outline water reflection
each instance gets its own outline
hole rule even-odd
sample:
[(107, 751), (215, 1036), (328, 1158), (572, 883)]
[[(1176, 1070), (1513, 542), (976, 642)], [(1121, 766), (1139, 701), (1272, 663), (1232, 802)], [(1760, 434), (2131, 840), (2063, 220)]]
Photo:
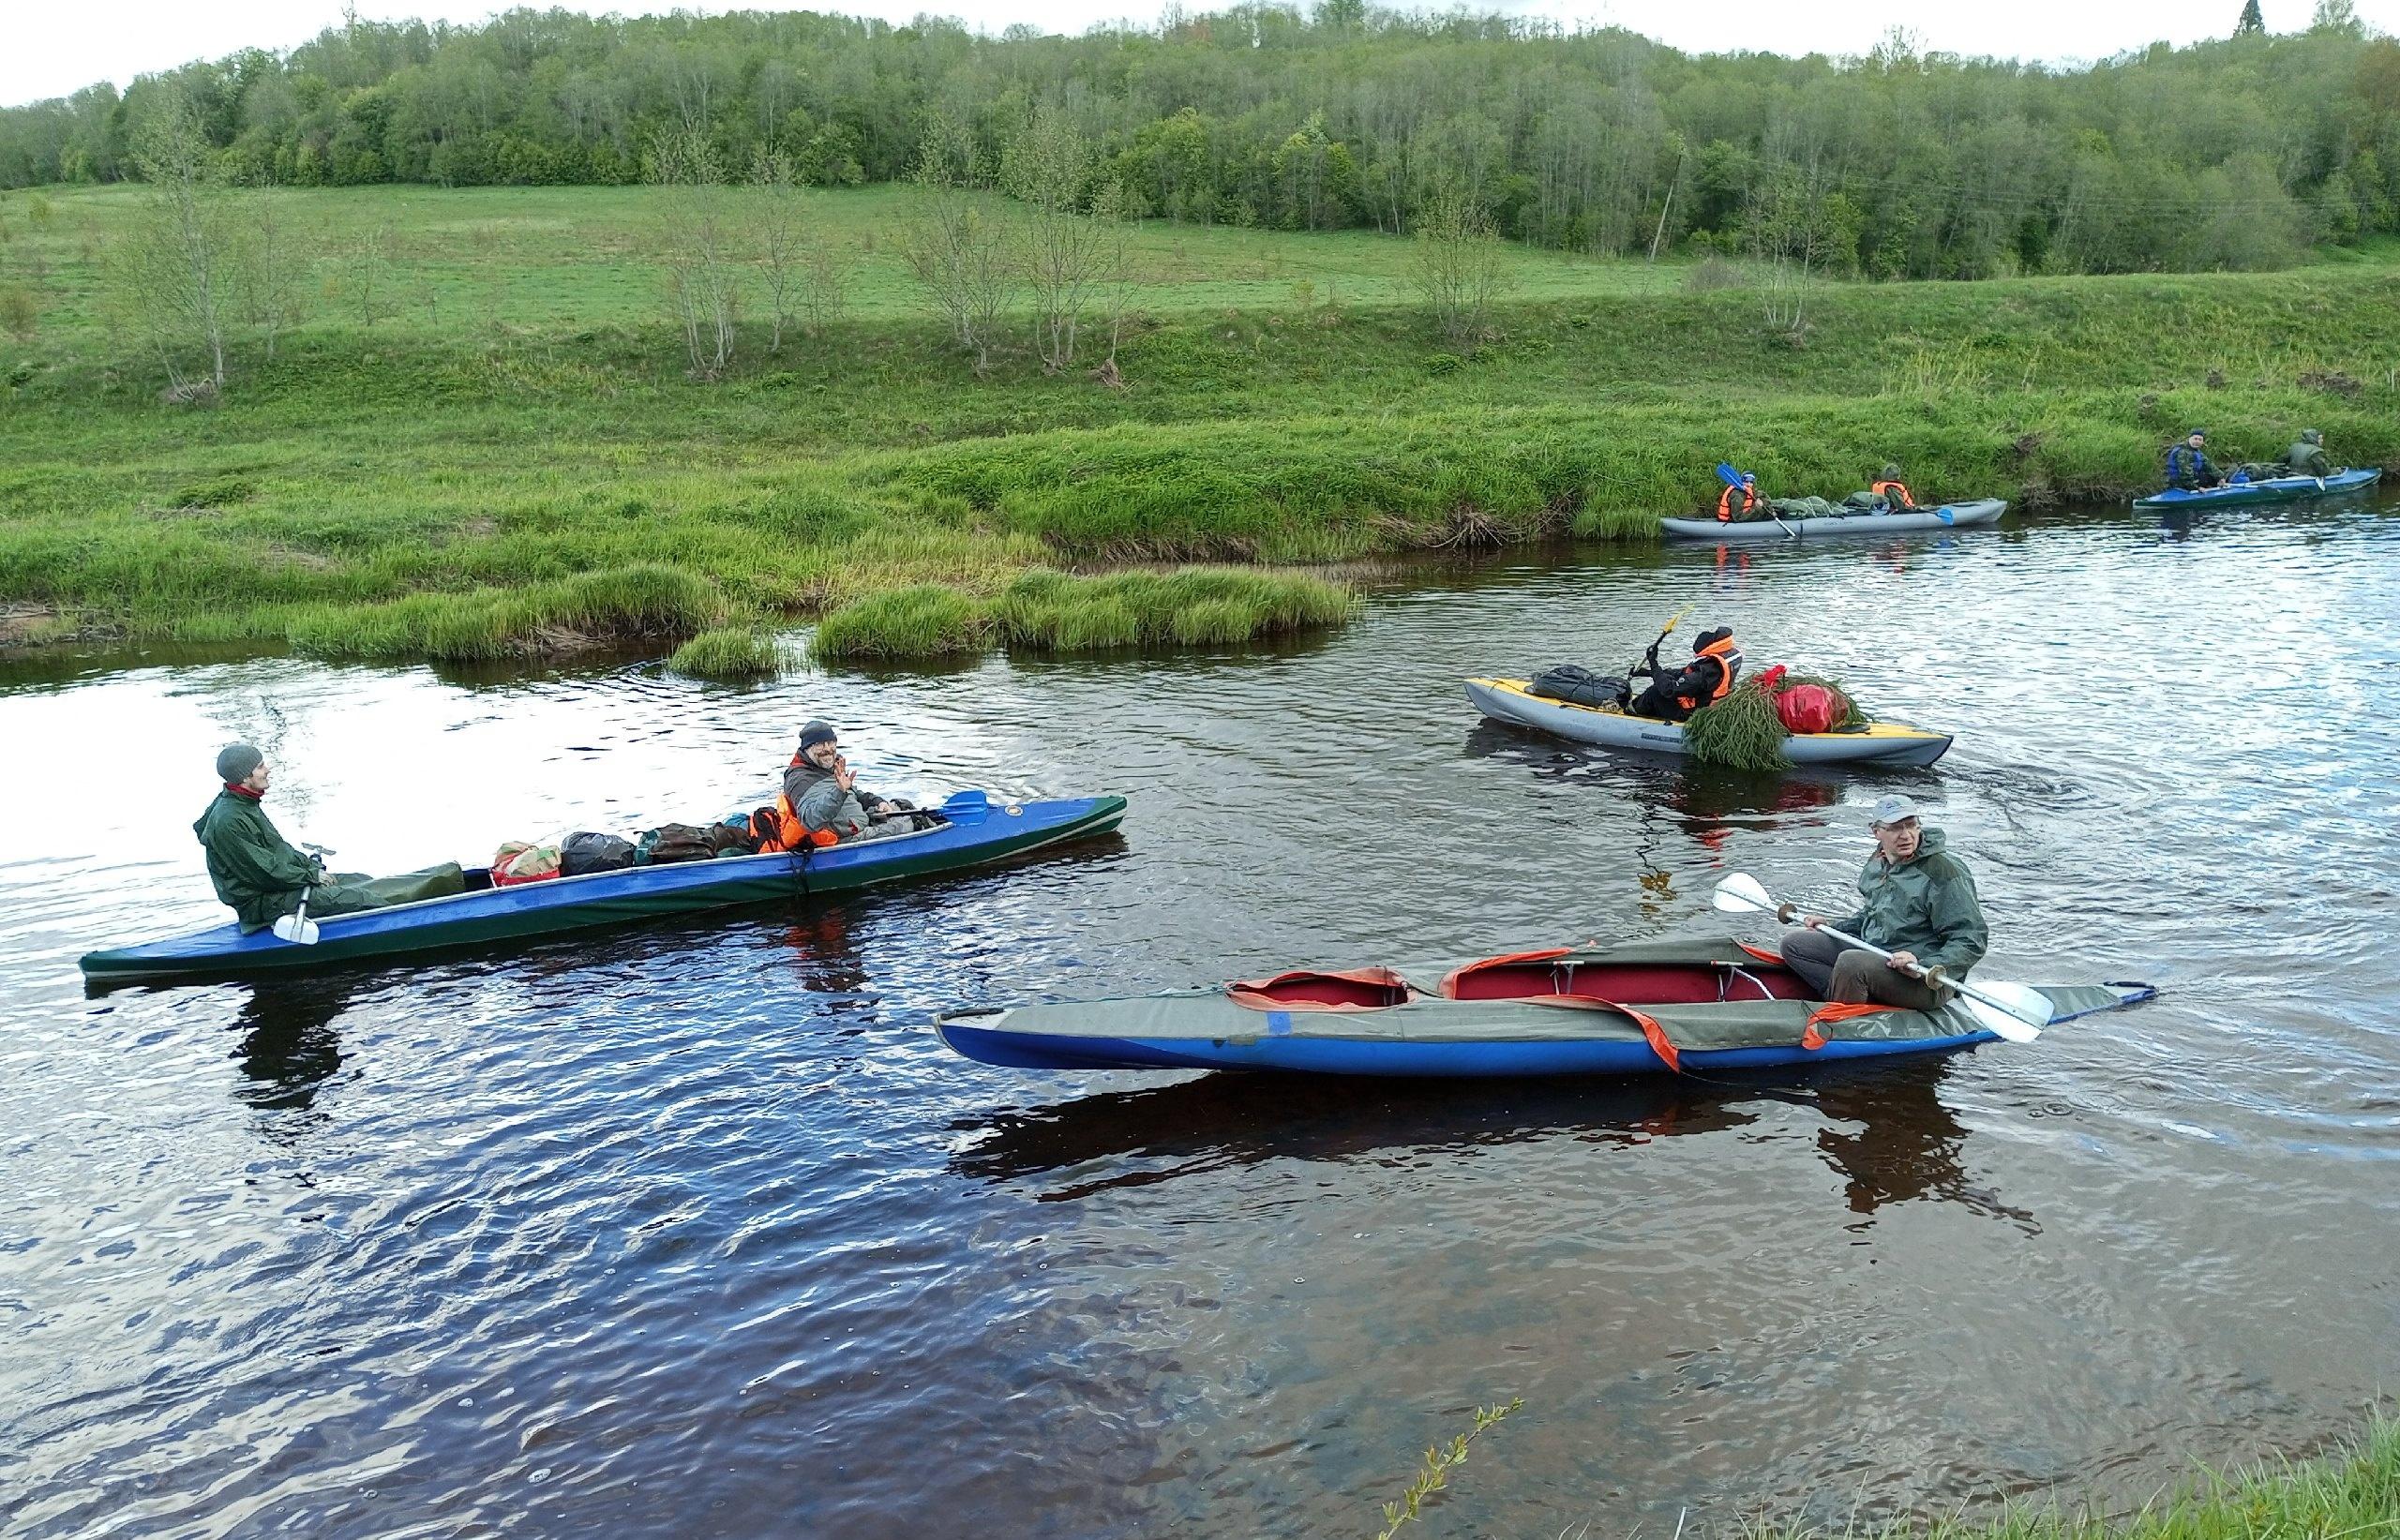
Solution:
[(1099, 1093), (1033, 1109), (1012, 1109), (950, 1125), (961, 1142), (950, 1163), (959, 1174), (996, 1184), (1051, 1178), (1036, 1201), (1064, 1202), (1279, 1160), (1347, 1163), (1434, 1147), (1457, 1153), (1554, 1138), (1615, 1148), (1750, 1127), (1776, 1103), (1814, 1110), (1826, 1123), (1815, 1135), (1819, 1153), (1845, 1182), (1849, 1211), (1867, 1221), (1886, 1204), (1944, 1201), (2038, 1233), (2031, 1214), (1970, 1183), (1960, 1155), (1969, 1132), (1939, 1096), (1950, 1060), (1878, 1066), (1831, 1066), (1800, 1077), (1690, 1076), (1586, 1082), (1521, 1081), (1329, 1084), (1311, 1079), (1221, 1073), (1139, 1090)]
[(343, 1061), (340, 1039), (333, 1024), (352, 1001), (352, 985), (338, 979), (277, 979), (237, 986), (244, 994), (232, 1028), (240, 1038), (233, 1054), (248, 1083), (235, 1088), (236, 1099), (262, 1110), (308, 1111), (320, 1087), (338, 1070)]
[(1816, 1106), (1829, 1121), (1855, 1125), (1854, 1129), (1822, 1128), (1816, 1144), (1831, 1167), (1847, 1180), (1846, 1199), (1851, 1211), (1866, 1221), (1885, 1205), (1916, 1201), (1952, 1202), (1984, 1217), (2008, 1220), (2029, 1235), (2041, 1233), (2030, 1211), (2003, 1204), (1993, 1190), (1971, 1185), (1959, 1156), (1969, 1132), (1939, 1096), (1940, 1082), (1952, 1071), (1952, 1059), (1827, 1068), (1813, 1084)]

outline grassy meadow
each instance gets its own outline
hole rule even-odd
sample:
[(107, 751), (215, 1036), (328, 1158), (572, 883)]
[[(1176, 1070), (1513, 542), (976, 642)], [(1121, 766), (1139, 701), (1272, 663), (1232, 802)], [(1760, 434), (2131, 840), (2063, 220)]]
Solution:
[(2197, 421), (2220, 458), (2272, 457), (2302, 425), (2322, 427), (2336, 462), (2400, 465), (2400, 274), (2383, 251), (2286, 273), (1821, 286), (1800, 346), (1772, 332), (1744, 275), (1509, 249), (1510, 294), (1480, 346), (1452, 348), (1413, 294), (1410, 243), (1358, 232), (1312, 235), (1147, 223), (1133, 230), (1120, 389), (1076, 368), (1045, 377), (1028, 344), (979, 377), (920, 308), (897, 245), (914, 193), (891, 187), (816, 195), (810, 218), (852, 267), (846, 316), (772, 352), (754, 283), (733, 370), (714, 382), (689, 379), (655, 256), (662, 208), (646, 188), (361, 188), (287, 193), (283, 218), (308, 241), (304, 317), (269, 356), (246, 338), (219, 403), (173, 407), (112, 301), (107, 257), (142, 189), (112, 187), (0, 194), (0, 316), (18, 291), (28, 332), (0, 336), (0, 639), (24, 645), (77, 635), (263, 641), (340, 655), (476, 657), (726, 632), (689, 663), (761, 668), (759, 628), (790, 617), (834, 616), (826, 655), (903, 652), (910, 625), (959, 646), (1180, 645), (1337, 618), (1347, 606), (1292, 584), (1217, 594), (1205, 622), (1083, 584), (1045, 641), (1010, 627), (1005, 594), (1028, 575), (1187, 562), (1316, 565), (1384, 553), (1546, 537), (1650, 539), (1657, 516), (1713, 506), (1719, 458), (1757, 471), (1769, 491), (1840, 496), (1897, 458), (1921, 496), (2008, 495), (2026, 506), (2151, 485), (2162, 443)]

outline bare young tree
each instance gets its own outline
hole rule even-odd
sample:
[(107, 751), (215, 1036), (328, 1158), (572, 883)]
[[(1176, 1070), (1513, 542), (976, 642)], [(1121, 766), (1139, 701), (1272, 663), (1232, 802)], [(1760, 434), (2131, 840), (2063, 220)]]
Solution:
[(852, 258), (848, 248), (821, 234), (804, 242), (800, 294), (801, 310), (811, 336), (819, 336), (842, 319), (847, 311)]
[(295, 223), (286, 192), (269, 187), (243, 193), (237, 208), (239, 235), (232, 269), (244, 321), (257, 330), (266, 357), (274, 358), (279, 337), (305, 318), (307, 301), (306, 281), (313, 261), (312, 239)]
[[(194, 106), (180, 94), (169, 94), (136, 131), (132, 159), (147, 187), (141, 216), (113, 255), (119, 294), (169, 376), (171, 396), (194, 400), (224, 389), (238, 240), (231, 200)], [(202, 361), (202, 378), (193, 379), (195, 359)]]
[(1500, 243), (1484, 211), (1454, 186), (1436, 189), (1416, 215), (1416, 248), (1411, 278), (1453, 346), (1470, 347), (1482, 336), (1492, 307), (1510, 287)]
[(361, 324), (369, 330), (391, 307), (391, 234), (388, 225), (368, 226), (345, 245), (340, 251), (340, 288), (347, 298), (356, 305)]
[(1132, 301), (1133, 277), (1131, 260), (1131, 232), (1139, 211), (1138, 199), (1120, 180), (1111, 180), (1093, 199), (1092, 218), (1102, 231), (1100, 257), (1100, 297), (1106, 313), (1109, 338), (1107, 354), (1094, 373), (1102, 382), (1118, 389), (1124, 385), (1117, 356)]
[(920, 192), (919, 211), (902, 233), (904, 255), (931, 311), (942, 321), (959, 346), (974, 354), (977, 373), (985, 371), (998, 338), (998, 320), (1014, 297), (1018, 286), (1016, 254), (1008, 221), (986, 207), (971, 133), (947, 112), (937, 114), (927, 131), (914, 180)]
[(735, 351), (738, 291), (732, 212), (720, 161), (711, 138), (697, 120), (687, 119), (682, 127), (662, 132), (652, 145), (652, 180), (664, 190), (662, 242), (669, 298), (684, 336), (692, 375), (707, 381), (722, 377)]
[(1089, 304), (1104, 261), (1108, 232), (1077, 206), (1093, 164), (1091, 151), (1071, 120), (1054, 106), (1038, 105), (1028, 126), (1002, 158), (1003, 186), (1028, 209), (1028, 273), (1037, 311), (1037, 349), (1046, 373), (1058, 373), (1072, 365), (1083, 312)]
[(757, 244), (771, 312), (770, 353), (779, 353), (785, 330), (792, 319), (797, 288), (808, 253), (804, 251), (802, 196), (790, 157), (780, 151), (761, 147), (754, 157), (751, 180)]

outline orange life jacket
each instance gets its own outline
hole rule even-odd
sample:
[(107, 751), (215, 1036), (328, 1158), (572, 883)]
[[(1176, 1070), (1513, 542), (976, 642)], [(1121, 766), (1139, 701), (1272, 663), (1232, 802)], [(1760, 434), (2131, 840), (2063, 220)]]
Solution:
[[(759, 847), (760, 854), (804, 851), (808, 848), (829, 846), (837, 843), (839, 837), (832, 829), (809, 830), (800, 818), (788, 795), (779, 792), (772, 810), (774, 828), (768, 830), (757, 830), (763, 834)], [(796, 767), (803, 762), (803, 755), (796, 753), (788, 766)]]
[(1746, 516), (1755, 508), (1758, 500), (1755, 491), (1747, 484), (1738, 486), (1728, 484), (1720, 494), (1717, 516), (1718, 521), (1731, 522), (1737, 516), (1731, 501), (1738, 491), (1743, 499), (1740, 515)]
[(1718, 662), (1720, 670), (1718, 680), (1704, 703), (1695, 695), (1677, 696), (1678, 704), (1688, 711), (1723, 698), (1732, 689), (1743, 658), (1733, 637), (1728, 635), (1700, 650), (1695, 657), (1713, 657)]
[(1912, 496), (1905, 484), (1895, 480), (1873, 482), (1869, 491), (1888, 498), (1896, 494), (1900, 506), (1915, 507)]

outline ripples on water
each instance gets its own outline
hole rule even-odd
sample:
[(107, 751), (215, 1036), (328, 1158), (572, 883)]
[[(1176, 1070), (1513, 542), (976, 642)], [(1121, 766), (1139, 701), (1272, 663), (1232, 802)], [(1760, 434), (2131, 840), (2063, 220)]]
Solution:
[[(1347, 633), (1285, 654), (983, 665), (939, 676), (807, 675), (752, 691), (694, 686), (644, 667), (485, 681), (277, 660), (18, 673), (0, 696), (9, 756), (0, 1119), (0, 1518), (13, 1534), (524, 1533), (950, 1534), (1355, 1534), (1475, 1401), (1522, 1396), (1427, 1532), (1541, 1534), (1760, 1511), (1838, 1519), (2051, 1488), (2143, 1497), (2196, 1458), (2242, 1458), (2341, 1432), (2400, 1366), (2392, 764), (2400, 522), (2353, 510), (2224, 519), (2180, 533), (2123, 516), (1932, 542), (1505, 561), (1387, 592)], [(933, 1011), (994, 999), (1147, 991), (1293, 962), (1406, 961), (1536, 942), (1714, 927), (1705, 890), (1730, 866), (1830, 900), (1864, 852), (1858, 805), (1891, 788), (1926, 800), (1979, 873), (2003, 977), (2154, 979), (2162, 1003), (2056, 1030), (2035, 1047), (1776, 1081), (1428, 1085), (1003, 1071), (953, 1059), (922, 1030)], [(282, 768), (271, 808), (355, 869), (391, 870), (570, 827), (629, 830), (756, 800), (805, 716), (823, 713), (878, 787), (1132, 796), (1122, 839), (942, 883), (312, 979), (82, 994), (78, 952), (217, 920), (190, 836), (219, 742), (249, 736)], [(1470, 671), (1628, 657), (1690, 599), (1739, 624), (1753, 659), (1824, 665), (1882, 709), (1960, 733), (1936, 771), (1762, 782), (1595, 755), (1477, 725), (1456, 682)]]

